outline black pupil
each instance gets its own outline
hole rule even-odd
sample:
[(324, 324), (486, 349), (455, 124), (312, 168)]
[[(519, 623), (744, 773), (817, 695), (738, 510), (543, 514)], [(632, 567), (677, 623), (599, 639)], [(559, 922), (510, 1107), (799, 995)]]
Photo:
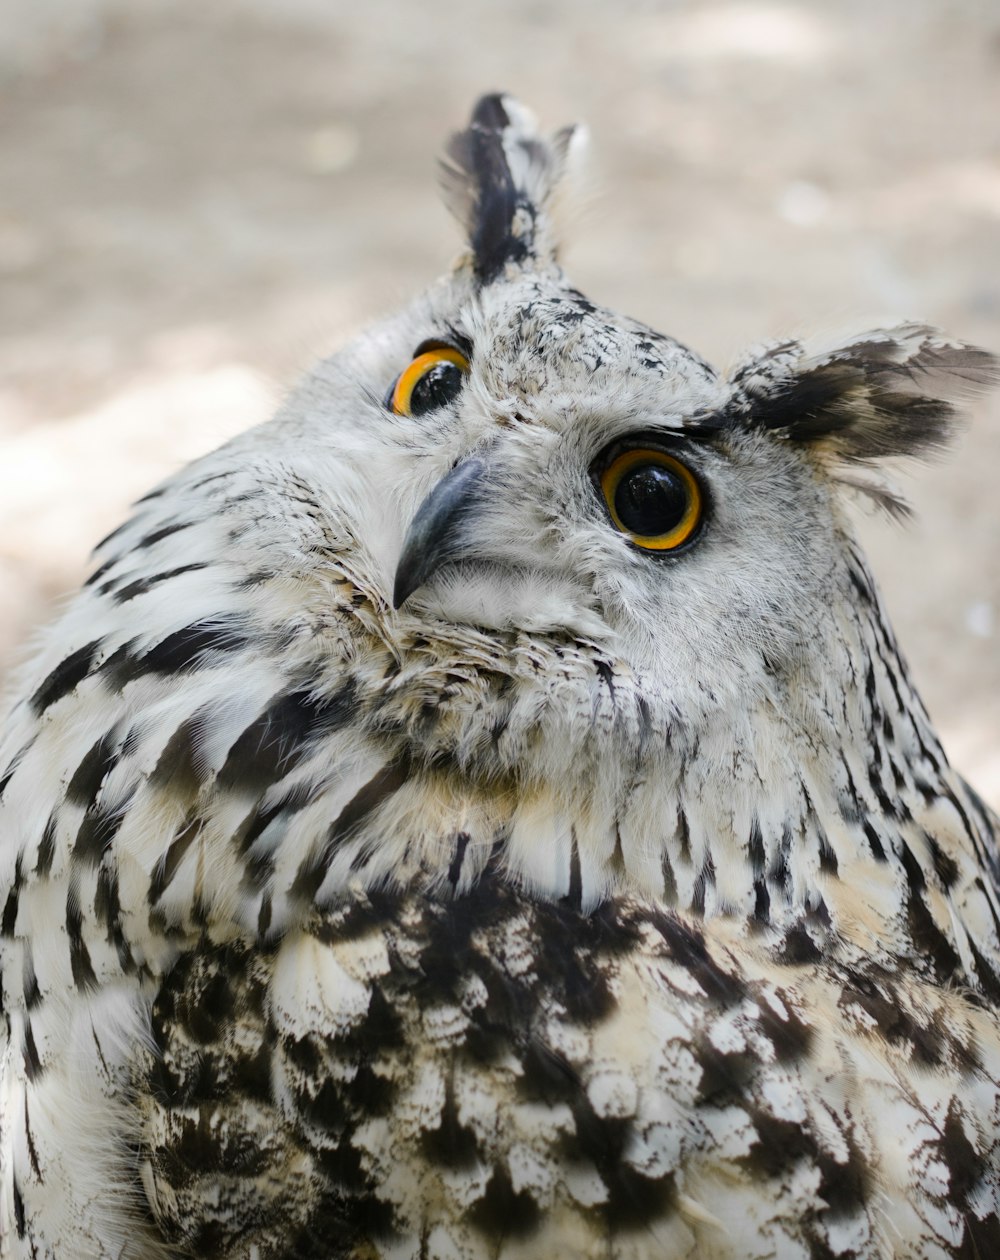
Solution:
[(647, 537), (666, 534), (680, 524), (689, 507), (689, 489), (682, 477), (670, 468), (659, 464), (651, 463), (635, 467), (623, 476), (617, 487), (614, 497), (615, 512), (626, 529), (634, 534)]
[(455, 399), (460, 392), (463, 382), (463, 373), (456, 363), (443, 359), (429, 368), (414, 386), (411, 394), (409, 411), (413, 415), (421, 415), (447, 404)]

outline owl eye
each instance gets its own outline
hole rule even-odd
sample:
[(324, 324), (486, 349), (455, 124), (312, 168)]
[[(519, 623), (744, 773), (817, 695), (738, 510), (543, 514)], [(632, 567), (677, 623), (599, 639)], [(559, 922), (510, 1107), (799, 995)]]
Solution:
[(598, 473), (597, 478), (602, 496), (615, 526), (636, 546), (654, 551), (670, 551), (679, 548), (695, 534), (703, 514), (703, 497), (698, 482), (688, 468), (675, 457), (655, 448), (637, 447), (618, 452)]
[(458, 396), (469, 369), (469, 360), (455, 348), (441, 346), (433, 348), (417, 355), (392, 386), (386, 400), (386, 406), (398, 416), (419, 416), (448, 404)]

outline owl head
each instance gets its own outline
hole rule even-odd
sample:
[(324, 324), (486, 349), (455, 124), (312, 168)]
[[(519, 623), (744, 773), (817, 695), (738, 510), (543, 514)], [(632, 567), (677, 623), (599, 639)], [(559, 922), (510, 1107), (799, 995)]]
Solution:
[(545, 139), (526, 110), (509, 97), (487, 96), (476, 106), (469, 127), (451, 141), (444, 170), (448, 203), (465, 228), (468, 248), (453, 272), (401, 313), (368, 332), (321, 368), (292, 399), (271, 432), (284, 460), (303, 458), (333, 520), (350, 538), (349, 572), (380, 610), (382, 634), (398, 649), (428, 636), (494, 653), (527, 637), (539, 643), (577, 645), (637, 679), (664, 723), (694, 728), (714, 712), (728, 720), (780, 692), (829, 696), (856, 684), (859, 587), (871, 589), (843, 511), (847, 491), (860, 489), (893, 512), (906, 510), (876, 475), (884, 457), (924, 455), (948, 440), (957, 402), (994, 375), (993, 358), (917, 324), (904, 324), (821, 345), (788, 340), (756, 350), (724, 375), (675, 339), (591, 302), (572, 286), (559, 266), (553, 203), (580, 136), (572, 127)]

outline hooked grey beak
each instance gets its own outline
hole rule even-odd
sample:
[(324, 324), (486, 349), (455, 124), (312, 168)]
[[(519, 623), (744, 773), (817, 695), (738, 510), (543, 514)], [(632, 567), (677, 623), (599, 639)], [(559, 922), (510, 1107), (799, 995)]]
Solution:
[(469, 536), (463, 527), (478, 508), (478, 492), (484, 479), (485, 465), (481, 459), (472, 457), (460, 463), (438, 483), (421, 505), (410, 524), (396, 570), (393, 594), (393, 605), (396, 610), (443, 565), (470, 553)]

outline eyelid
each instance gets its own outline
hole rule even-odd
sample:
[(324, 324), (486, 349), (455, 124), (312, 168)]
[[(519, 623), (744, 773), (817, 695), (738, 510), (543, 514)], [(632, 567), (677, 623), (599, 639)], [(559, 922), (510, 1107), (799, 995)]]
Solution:
[(601, 461), (608, 463), (621, 453), (640, 447), (645, 447), (656, 450), (687, 463), (696, 462), (697, 455), (691, 460), (688, 455), (706, 444), (697, 431), (693, 433), (686, 429), (652, 429), (650, 430), (629, 430), (613, 441), (600, 449), (595, 457), (595, 463)]
[(464, 357), (466, 361), (471, 363), (472, 355), (472, 343), (466, 338), (458, 334), (452, 334), (450, 339), (429, 338), (420, 342), (412, 353), (414, 359), (425, 353), (435, 350), (451, 350), (456, 351)]

